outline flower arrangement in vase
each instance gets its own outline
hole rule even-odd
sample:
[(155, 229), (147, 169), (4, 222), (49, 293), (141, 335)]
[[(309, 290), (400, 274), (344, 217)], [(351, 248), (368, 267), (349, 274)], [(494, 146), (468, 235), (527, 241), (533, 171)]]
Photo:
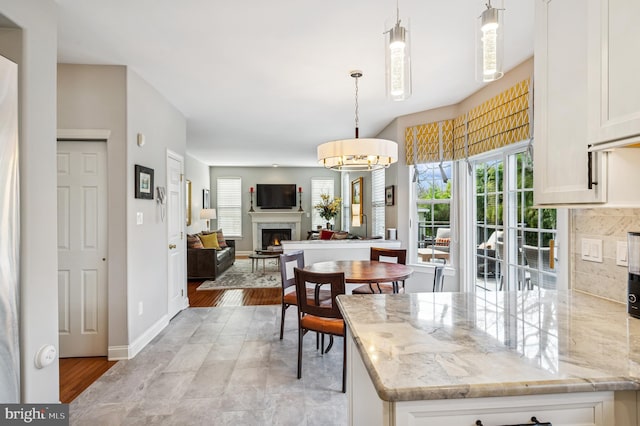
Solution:
[(313, 206), (317, 210), (318, 210), (320, 217), (327, 221), (327, 229), (331, 228), (329, 222), (338, 215), (340, 211), (341, 198), (336, 197), (332, 200), (328, 194), (320, 194), (321, 202)]

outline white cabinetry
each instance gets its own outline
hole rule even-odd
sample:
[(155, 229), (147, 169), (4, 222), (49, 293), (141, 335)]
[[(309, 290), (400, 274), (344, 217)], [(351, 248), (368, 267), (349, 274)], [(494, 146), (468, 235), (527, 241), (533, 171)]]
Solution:
[(640, 2), (636, 0), (599, 0), (589, 4), (589, 25), (590, 29), (588, 42), (589, 68), (589, 143), (593, 145), (606, 144), (610, 146), (628, 145), (640, 141), (640, 77), (640, 24)]
[(479, 420), (486, 426), (517, 424), (528, 424), (534, 415), (539, 422), (550, 422), (555, 426), (630, 426), (636, 424), (624, 416), (616, 417), (613, 392), (592, 392), (483, 398), (387, 402), (379, 398), (353, 341), (348, 337), (348, 366), (349, 425), (377, 425), (386, 426), (403, 425), (426, 426), (463, 426), (474, 425)]
[(605, 154), (593, 153), (589, 163), (588, 144), (588, 83), (587, 68), (588, 62), (587, 39), (590, 30), (588, 26), (588, 5), (599, 0), (536, 0), (535, 14), (534, 98), (534, 195), (536, 204), (604, 203), (607, 199), (606, 168)]
[(618, 148), (640, 142), (640, 24), (640, 0), (536, 0), (535, 18), (534, 95), (534, 202), (540, 205), (588, 205), (612, 207), (640, 207), (640, 194), (636, 184), (640, 179), (640, 148)]

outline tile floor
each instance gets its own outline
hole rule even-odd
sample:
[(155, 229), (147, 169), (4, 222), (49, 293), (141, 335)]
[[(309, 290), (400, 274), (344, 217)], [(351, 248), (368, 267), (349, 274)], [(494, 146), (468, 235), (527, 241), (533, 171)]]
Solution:
[(190, 308), (177, 315), (163, 331), (133, 359), (119, 362), (70, 404), (71, 425), (230, 425), (238, 426), (261, 425), (347, 425), (347, 396), (341, 392), (343, 339), (337, 338), (332, 350), (323, 356), (315, 348), (315, 334), (309, 333), (304, 337), (303, 376), (299, 381), (296, 376), (297, 348), (297, 322), (295, 306), (287, 310), (284, 341), (279, 340), (280, 306), (248, 306), (242, 307)]

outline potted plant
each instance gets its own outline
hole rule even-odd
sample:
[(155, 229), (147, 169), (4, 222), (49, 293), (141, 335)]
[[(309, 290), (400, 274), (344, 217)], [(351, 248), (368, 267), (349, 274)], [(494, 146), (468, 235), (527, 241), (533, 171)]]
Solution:
[(315, 205), (314, 207), (319, 213), (320, 217), (327, 221), (327, 229), (330, 229), (330, 221), (338, 215), (340, 211), (341, 198), (337, 197), (333, 199), (327, 194), (320, 194), (321, 202)]

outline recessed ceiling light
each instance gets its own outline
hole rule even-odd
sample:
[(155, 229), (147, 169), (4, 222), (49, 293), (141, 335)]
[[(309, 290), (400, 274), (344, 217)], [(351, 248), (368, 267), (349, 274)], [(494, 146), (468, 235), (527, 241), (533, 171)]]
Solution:
[(274, 163), (273, 165), (272, 163), (272, 167), (279, 167), (279, 165)]

